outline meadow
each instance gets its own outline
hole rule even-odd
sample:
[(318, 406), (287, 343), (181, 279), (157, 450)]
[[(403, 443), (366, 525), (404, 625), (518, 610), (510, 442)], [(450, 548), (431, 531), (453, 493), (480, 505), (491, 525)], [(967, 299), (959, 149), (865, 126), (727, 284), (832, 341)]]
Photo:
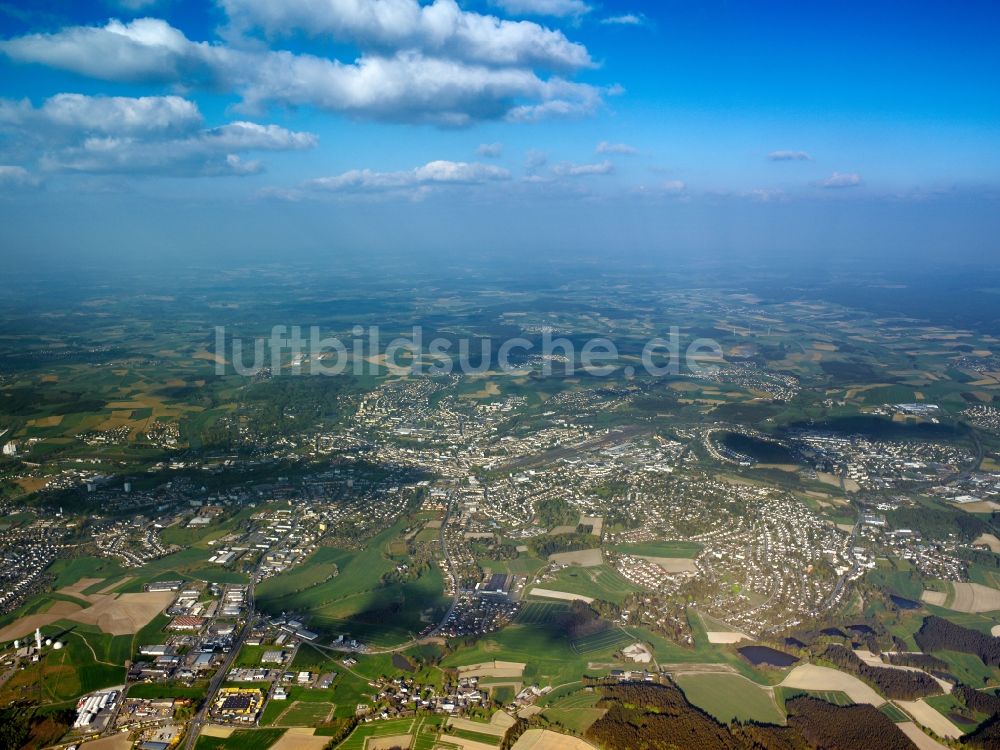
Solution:
[(621, 603), (631, 593), (642, 589), (625, 579), (613, 568), (606, 564), (597, 566), (584, 568), (572, 566), (558, 571), (553, 580), (542, 582), (541, 587), (547, 589), (566, 592), (617, 603)]
[(784, 715), (770, 691), (740, 675), (721, 673), (686, 673), (675, 676), (675, 681), (684, 693), (689, 702), (701, 708), (721, 722), (729, 723), (734, 720), (777, 724), (784, 723)]
[[(304, 615), (313, 629), (327, 635), (347, 634), (377, 645), (392, 645), (408, 639), (424, 628), (447, 605), (440, 571), (434, 566), (417, 578), (388, 584), (383, 584), (382, 577), (395, 569), (395, 564), (389, 557), (390, 545), (397, 540), (408, 524), (402, 520), (372, 538), (359, 550), (322, 548), (315, 553), (311, 561), (295, 571), (268, 579), (257, 588), (257, 601), (262, 610), (272, 612), (293, 610)], [(313, 571), (312, 560), (319, 564), (319, 573)]]

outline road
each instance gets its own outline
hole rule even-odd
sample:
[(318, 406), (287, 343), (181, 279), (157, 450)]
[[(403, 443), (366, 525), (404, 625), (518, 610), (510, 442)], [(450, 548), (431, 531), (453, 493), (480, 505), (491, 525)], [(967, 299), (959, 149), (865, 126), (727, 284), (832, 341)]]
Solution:
[(225, 657), (222, 665), (216, 672), (209, 684), (203, 705), (193, 719), (189, 722), (184, 746), (186, 750), (192, 750), (201, 730), (209, 716), (209, 712), (218, 691), (230, 670), (245, 640), (255, 624), (256, 616), (254, 597), (254, 589), (258, 571), (256, 569), (251, 576), (251, 580), (247, 592), (247, 615), (245, 623), (233, 643), (229, 652)]
[(448, 505), (439, 530), (439, 537), (443, 558), (456, 588), (450, 607), (441, 619), (435, 628), (422, 637), (411, 639), (404, 643), (389, 648), (371, 649), (364, 652), (370, 654), (392, 653), (405, 650), (415, 645), (431, 642), (440, 641), (440, 636), (437, 635), (441, 629), (452, 615), (459, 603), (460, 594), (452, 560), (446, 541), (446, 531), (453, 507), (453, 498), (449, 495)]

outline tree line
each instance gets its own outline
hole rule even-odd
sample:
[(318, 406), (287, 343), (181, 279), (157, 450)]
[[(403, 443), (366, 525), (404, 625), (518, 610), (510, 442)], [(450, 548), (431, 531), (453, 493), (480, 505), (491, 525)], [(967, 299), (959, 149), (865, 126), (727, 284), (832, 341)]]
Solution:
[(906, 700), (914, 700), (931, 695), (940, 694), (942, 691), (938, 683), (926, 673), (886, 667), (878, 667), (868, 664), (862, 660), (851, 650), (841, 645), (830, 645), (822, 654), (823, 658), (831, 662), (840, 668), (875, 686), (882, 694), (891, 699)]

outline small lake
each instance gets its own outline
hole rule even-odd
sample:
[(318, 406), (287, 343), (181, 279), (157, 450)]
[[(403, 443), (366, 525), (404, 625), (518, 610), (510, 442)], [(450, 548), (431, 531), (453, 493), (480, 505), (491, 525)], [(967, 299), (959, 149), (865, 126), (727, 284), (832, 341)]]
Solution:
[(789, 667), (799, 660), (792, 655), (766, 646), (748, 646), (737, 649), (740, 654), (755, 666), (768, 665), (779, 667)]
[(920, 609), (921, 605), (919, 602), (892, 594), (889, 597), (893, 604), (900, 609), (909, 610), (913, 610)]
[(848, 626), (848, 630), (859, 634), (866, 635), (870, 635), (875, 633), (874, 629), (867, 625), (863, 624), (857, 624)]
[(722, 437), (721, 445), (734, 453), (747, 456), (760, 463), (771, 464), (791, 464), (796, 462), (796, 458), (789, 450), (779, 443), (739, 433), (728, 432)]

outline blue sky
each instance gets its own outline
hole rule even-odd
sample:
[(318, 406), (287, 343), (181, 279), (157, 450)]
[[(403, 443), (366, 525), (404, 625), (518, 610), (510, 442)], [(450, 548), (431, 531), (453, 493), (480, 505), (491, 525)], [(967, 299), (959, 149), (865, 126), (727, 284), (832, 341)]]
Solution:
[(215, 0), (105, 0), (98, 2), (0, 0), (0, 252), (28, 265), (42, 253), (85, 260), (141, 255), (310, 253), (315, 254), (413, 250), (643, 253), (673, 257), (703, 253), (873, 256), (995, 260), (1000, 169), (999, 9), (996, 3), (940, 3), (592, 2), (588, 0)]

